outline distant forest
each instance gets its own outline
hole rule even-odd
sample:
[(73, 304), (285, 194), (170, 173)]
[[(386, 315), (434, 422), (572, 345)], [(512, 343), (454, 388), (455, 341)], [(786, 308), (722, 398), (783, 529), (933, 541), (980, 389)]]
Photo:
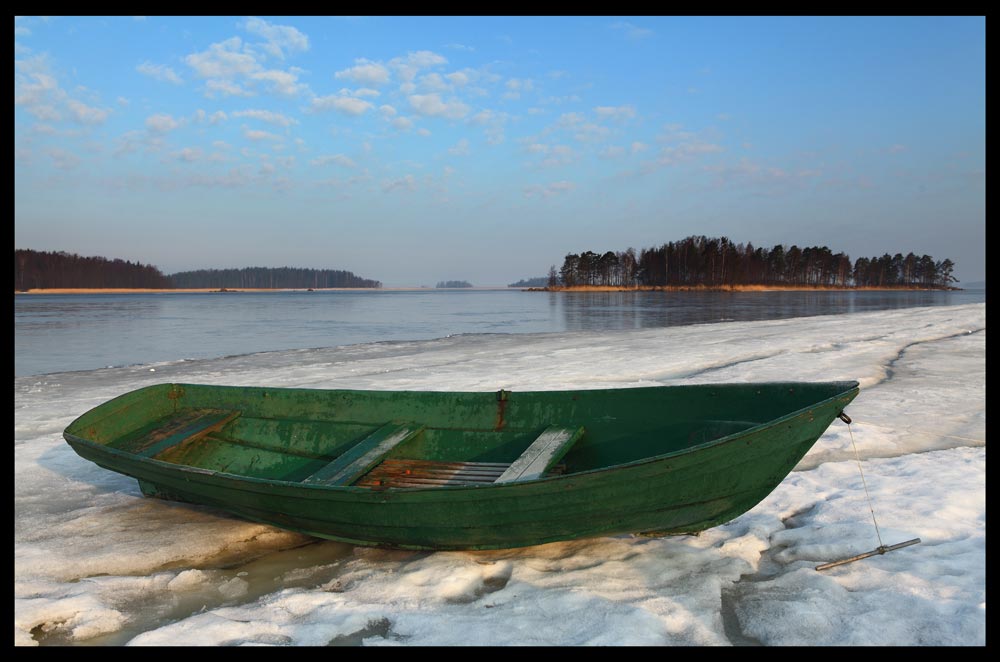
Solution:
[(131, 288), (163, 289), (172, 287), (170, 279), (154, 266), (141, 264), (119, 259), (109, 259), (102, 257), (85, 257), (64, 252), (42, 252), (24, 249), (15, 249), (15, 291), (33, 289), (58, 288)]
[(99, 289), (111, 288), (132, 289), (166, 289), (251, 288), (258, 289), (355, 288), (381, 288), (381, 282), (357, 277), (350, 271), (309, 269), (284, 267), (280, 268), (255, 267), (236, 269), (187, 271), (166, 276), (155, 266), (101, 257), (84, 257), (64, 252), (44, 252), (27, 249), (15, 249), (15, 290), (64, 288)]
[(441, 281), (437, 283), (436, 288), (470, 288), (474, 286), (467, 281), (461, 280), (450, 280), (448, 281)]
[(546, 287), (549, 283), (549, 279), (543, 276), (527, 279), (523, 279), (514, 283), (508, 284), (508, 287), (516, 288), (527, 287)]
[(283, 267), (279, 268), (255, 267), (249, 267), (240, 269), (213, 269), (181, 272), (170, 275), (174, 287), (192, 289), (209, 288), (292, 289), (315, 288), (381, 288), (381, 282), (358, 277), (350, 271)]
[(854, 263), (844, 252), (833, 253), (828, 247), (786, 247), (780, 244), (770, 248), (756, 248), (750, 243), (735, 244), (726, 238), (692, 237), (636, 252), (633, 248), (620, 252), (567, 254), (560, 271), (553, 264), (547, 280), (548, 286), (696, 286), (719, 287), (738, 285), (812, 286), (875, 288), (897, 287), (946, 288), (957, 281), (952, 275), (955, 264), (949, 259), (936, 261), (929, 255), (918, 256), (913, 253), (858, 258)]

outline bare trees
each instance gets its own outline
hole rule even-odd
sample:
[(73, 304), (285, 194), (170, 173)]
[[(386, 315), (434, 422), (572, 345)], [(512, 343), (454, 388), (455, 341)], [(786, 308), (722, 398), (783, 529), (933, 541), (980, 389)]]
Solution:
[(26, 249), (16, 249), (14, 253), (15, 263), (15, 290), (66, 288), (101, 288), (156, 289), (171, 288), (170, 280), (155, 267), (125, 260), (100, 257), (85, 257), (64, 252), (45, 252)]
[[(567, 254), (558, 275), (559, 284), (568, 287), (592, 285), (625, 287), (644, 286), (697, 286), (718, 287), (742, 285), (837, 287), (910, 287), (943, 288), (956, 281), (952, 276), (954, 263), (948, 259), (936, 262), (928, 255), (917, 258), (915, 254), (862, 258), (853, 263), (845, 252), (834, 252), (826, 246), (788, 247), (779, 244), (769, 249), (741, 243), (735, 244), (727, 237), (690, 236), (680, 241), (670, 242), (658, 247), (643, 249), (637, 254), (633, 248), (617, 253), (609, 251), (601, 254), (591, 251)], [(550, 271), (550, 286), (555, 275), (554, 266)]]

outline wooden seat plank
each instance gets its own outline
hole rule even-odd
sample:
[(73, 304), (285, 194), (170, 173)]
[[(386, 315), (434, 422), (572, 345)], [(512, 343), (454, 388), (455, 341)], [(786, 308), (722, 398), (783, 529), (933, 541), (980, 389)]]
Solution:
[(530, 480), (540, 478), (568, 452), (574, 443), (582, 437), (585, 431), (583, 427), (573, 428), (568, 428), (557, 426), (549, 426), (539, 436), (496, 480), (497, 484)]
[(164, 424), (160, 422), (153, 431), (115, 443), (112, 447), (143, 457), (152, 458), (167, 450), (217, 431), (233, 420), (240, 416), (240, 411), (209, 409), (185, 409), (177, 413)]
[(362, 440), (331, 462), (301, 481), (307, 484), (340, 485), (349, 485), (368, 472), (397, 446), (416, 436), (424, 430), (424, 425), (387, 423)]

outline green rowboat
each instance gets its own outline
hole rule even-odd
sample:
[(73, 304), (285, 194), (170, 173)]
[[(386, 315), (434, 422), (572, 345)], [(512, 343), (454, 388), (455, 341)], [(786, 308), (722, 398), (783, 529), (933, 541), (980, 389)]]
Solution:
[(216, 507), (248, 519), (315, 536), (363, 545), (436, 550), (513, 548), (561, 540), (631, 533), (692, 533), (730, 521), (754, 507), (776, 487), (859, 392), (857, 381), (814, 383), (749, 383), (544, 392), (416, 392), (303, 389), (161, 384), (126, 393), (83, 414), (64, 431), (64, 438), (80, 456), (111, 470), (137, 478), (144, 495)]

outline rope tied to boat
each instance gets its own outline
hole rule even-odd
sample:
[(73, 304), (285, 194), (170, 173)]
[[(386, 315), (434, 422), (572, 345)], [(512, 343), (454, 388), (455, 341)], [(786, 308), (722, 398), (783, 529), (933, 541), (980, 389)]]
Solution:
[(855, 441), (851, 425), (853, 421), (845, 412), (841, 411), (837, 417), (847, 424), (850, 437), (862, 483), (868, 504), (879, 545), (875, 550), (848, 558), (819, 565), (815, 569), (819, 571), (876, 555), (881, 555), (894, 550), (920, 543), (920, 538), (918, 538), (888, 546), (883, 543), (874, 510), (873, 504), (864, 475), (859, 453)]
[(855, 441), (851, 425), (852, 419), (842, 410), (838, 417), (847, 424), (848, 429), (858, 468), (864, 490), (871, 514), (876, 534), (879, 544), (878, 549), (883, 549), (884, 547), (873, 506), (873, 504), (864, 475), (859, 453)]

